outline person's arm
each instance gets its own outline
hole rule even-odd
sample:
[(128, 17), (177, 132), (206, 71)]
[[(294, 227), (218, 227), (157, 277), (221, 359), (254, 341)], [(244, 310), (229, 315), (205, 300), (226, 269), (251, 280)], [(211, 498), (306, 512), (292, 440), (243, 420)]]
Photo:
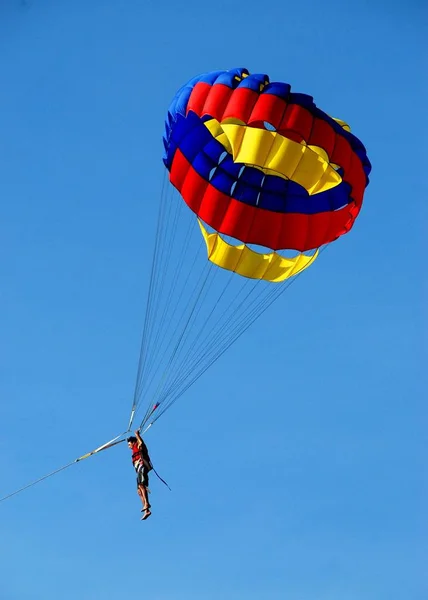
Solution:
[(144, 443), (139, 430), (136, 430), (135, 432), (137, 440), (138, 446), (140, 448), (142, 448), (144, 445)]
[(143, 460), (147, 467), (150, 467), (150, 459), (147, 447), (145, 443), (140, 434), (139, 430), (135, 431), (137, 439), (138, 446), (142, 456)]

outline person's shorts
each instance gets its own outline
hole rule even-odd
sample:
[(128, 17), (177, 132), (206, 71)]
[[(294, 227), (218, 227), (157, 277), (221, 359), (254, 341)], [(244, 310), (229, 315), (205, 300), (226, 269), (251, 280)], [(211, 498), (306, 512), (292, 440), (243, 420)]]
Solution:
[(148, 474), (149, 470), (144, 464), (139, 464), (137, 468), (136, 466), (137, 480), (137, 487), (141, 485), (148, 487), (149, 481), (149, 479)]

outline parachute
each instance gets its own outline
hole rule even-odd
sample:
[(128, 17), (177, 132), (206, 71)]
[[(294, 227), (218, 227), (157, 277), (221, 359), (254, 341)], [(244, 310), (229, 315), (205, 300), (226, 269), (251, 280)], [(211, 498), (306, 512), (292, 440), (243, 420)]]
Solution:
[(161, 196), (138, 367), (128, 429), (105, 444), (0, 500), (4, 500), (90, 456), (123, 442), (138, 413), (143, 413), (139, 429), (145, 433), (249, 327), (316, 259), (326, 246), (351, 230), (360, 212), (371, 166), (364, 146), (344, 121), (332, 117), (317, 107), (310, 95), (292, 92), (289, 83), (271, 82), (267, 74), (251, 74), (244, 67), (230, 70), (210, 72), (193, 78), (176, 93), (167, 113), (163, 140), (166, 175)]
[[(311, 96), (292, 92), (289, 83), (271, 82), (266, 74), (251, 74), (244, 67), (230, 70), (210, 72), (193, 78), (176, 93), (167, 113), (164, 137), (164, 163), (175, 194), (163, 193), (145, 326), (133, 406), (135, 412), (142, 397), (160, 406), (156, 419), (183, 394), (302, 272), (314, 263), (321, 250), (351, 229), (360, 211), (371, 167), (364, 147), (345, 122), (331, 117), (316, 106)], [(141, 424), (145, 426), (150, 416), (147, 411)], [(157, 384), (151, 387), (151, 377)]]

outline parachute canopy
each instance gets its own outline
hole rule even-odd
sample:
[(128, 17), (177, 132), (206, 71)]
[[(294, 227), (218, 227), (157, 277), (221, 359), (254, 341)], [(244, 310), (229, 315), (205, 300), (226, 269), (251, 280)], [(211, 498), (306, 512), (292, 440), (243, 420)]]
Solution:
[[(267, 74), (250, 74), (247, 69), (238, 68), (227, 71), (216, 71), (194, 78), (178, 91), (168, 111), (164, 139), (165, 151), (164, 162), (170, 174), (170, 180), (197, 217), (213, 229), (216, 237), (210, 237), (201, 223), (201, 230), (206, 240), (209, 259), (219, 266), (247, 277), (279, 281), (296, 274), (313, 262), (314, 255), (309, 259), (297, 256), (295, 265), (281, 265), (280, 255), (270, 252), (257, 255), (246, 244), (255, 244), (274, 251), (282, 250), (311, 251), (333, 241), (350, 230), (360, 211), (371, 168), (363, 145), (344, 122), (331, 117), (316, 106), (311, 96), (292, 92), (289, 84), (269, 81)], [(242, 243), (233, 247), (223, 241), (219, 234), (229, 236)]]

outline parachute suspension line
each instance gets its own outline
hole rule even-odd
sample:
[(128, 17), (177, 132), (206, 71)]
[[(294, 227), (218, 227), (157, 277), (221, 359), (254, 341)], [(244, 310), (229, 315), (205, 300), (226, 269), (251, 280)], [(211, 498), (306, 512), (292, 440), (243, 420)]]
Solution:
[[(178, 337), (164, 372), (163, 379), (162, 377), (161, 381), (158, 386), (158, 392), (163, 380), (172, 364), (182, 343), (185, 338), (186, 331), (191, 321), (197, 307), (199, 301), (206, 285), (212, 266), (209, 262), (204, 270), (206, 273), (203, 279), (202, 284), (195, 287), (196, 297), (194, 301), (190, 306), (190, 311)], [(155, 394), (155, 399), (157, 399), (157, 394)]]
[[(159, 219), (164, 219), (166, 223), (164, 227), (165, 231), (157, 252), (160, 257), (156, 267), (157, 275), (157, 283), (161, 281), (161, 288), (152, 293), (157, 311), (147, 315), (148, 326), (146, 330), (148, 334), (146, 372), (145, 378), (140, 378), (140, 383), (137, 394), (139, 400), (145, 388), (147, 390), (147, 377), (154, 375), (152, 371), (152, 365), (158, 363), (157, 358), (162, 351), (166, 336), (169, 330), (168, 325), (167, 312), (171, 304), (171, 298), (180, 279), (180, 272), (187, 263), (177, 259), (179, 253), (171, 251), (176, 240), (176, 232), (182, 232), (177, 225), (179, 217), (182, 216), (184, 203), (182, 201), (173, 203), (169, 199), (167, 218), (164, 217), (165, 211), (159, 215)], [(184, 241), (184, 247), (186, 250), (189, 243), (189, 234), (192, 224), (192, 220), (188, 218), (187, 234)], [(171, 278), (166, 277), (170, 270), (169, 264), (174, 257), (176, 258), (176, 267)], [(163, 290), (170, 278), (172, 281), (167, 296)], [(173, 220), (169, 218), (174, 206), (175, 212)], [(158, 318), (164, 304), (162, 318)], [(198, 256), (195, 252), (195, 261)], [(168, 319), (171, 321), (173, 314)], [(166, 255), (166, 261), (163, 260)]]
[(158, 216), (163, 222), (164, 233), (162, 232), (161, 240), (155, 255), (153, 263), (155, 272), (154, 277), (154, 285), (149, 291), (149, 299), (150, 309), (147, 310), (146, 315), (147, 328), (146, 329), (146, 344), (144, 362), (144, 368), (140, 375), (138, 385), (135, 392), (136, 400), (136, 408), (138, 408), (147, 375), (150, 371), (150, 363), (153, 353), (151, 349), (153, 338), (153, 327), (157, 320), (157, 314), (159, 310), (159, 298), (162, 298), (164, 281), (161, 275), (163, 271), (167, 268), (168, 254), (165, 245), (165, 241), (171, 220), (175, 220), (171, 215), (170, 199), (168, 197), (166, 210)]
[[(179, 364), (180, 352), (186, 352), (186, 343), (192, 334), (192, 325), (196, 322), (206, 297), (216, 277), (218, 270), (210, 263), (208, 263), (207, 274), (199, 290), (197, 299), (192, 304), (192, 313), (188, 321), (184, 326), (180, 343), (180, 349), (171, 356), (171, 361), (176, 360), (178, 366), (173, 369), (170, 368), (165, 371), (165, 375), (162, 380), (163, 389), (167, 388), (171, 379), (182, 371), (184, 361), (195, 345), (189, 342), (189, 350)], [(197, 334), (194, 334), (196, 339), (202, 337), (204, 327), (202, 325)], [(157, 401), (160, 403), (164, 393), (160, 390), (160, 385), (158, 389)], [(209, 316), (206, 321), (208, 323)]]
[[(170, 399), (154, 418), (152, 424), (161, 416), (197, 381), (226, 351), (250, 326), (264, 311), (267, 307), (266, 305), (265, 309), (259, 310), (258, 314), (247, 320), (247, 322), (241, 324), (241, 327), (238, 326), (233, 329), (232, 333), (224, 342), (211, 352), (211, 356), (203, 363), (202, 359), (199, 359), (198, 364), (202, 363), (199, 369), (192, 378), (189, 378), (182, 387), (175, 392)], [(273, 299), (269, 304), (273, 302), (276, 298)]]
[[(244, 299), (234, 307), (226, 319), (223, 317), (227, 312), (227, 310), (220, 316), (216, 324), (212, 327), (211, 332), (213, 332), (218, 324), (218, 330), (211, 338), (208, 334), (209, 341), (205, 346), (205, 350), (198, 355), (198, 349), (196, 350), (197, 360), (192, 357), (192, 361), (188, 361), (187, 372), (183, 373), (184, 367), (179, 369), (176, 379), (170, 387), (171, 388), (165, 390), (164, 396), (164, 400), (169, 396), (174, 396), (183, 384), (190, 379), (190, 377), (195, 370), (200, 367), (201, 374), (213, 363), (218, 352), (222, 352), (222, 347), (231, 345), (235, 338), (235, 332), (238, 328), (239, 322), (231, 329), (231, 325), (236, 319), (236, 315), (241, 313), (241, 308), (247, 301), (258, 286), (259, 281), (257, 281)], [(251, 280), (246, 280), (247, 285)], [(200, 377), (196, 375), (195, 380)]]
[[(188, 363), (192, 362), (202, 349), (203, 346), (206, 349), (213, 344), (220, 334), (222, 329), (226, 329), (229, 322), (232, 321), (243, 303), (237, 303), (239, 296), (245, 289), (245, 287), (249, 285), (251, 280), (247, 279), (244, 284), (239, 293), (235, 299), (237, 306), (233, 309), (233, 304), (229, 304), (206, 335), (206, 339), (210, 340), (209, 344), (205, 343), (203, 339), (198, 346), (191, 347), (186, 357), (187, 363), (183, 362), (179, 369), (181, 373), (188, 366)], [(215, 310), (220, 304), (223, 296), (227, 288), (225, 288), (221, 293), (208, 318), (205, 325), (207, 325)], [(229, 310), (230, 314), (226, 320), (225, 316)], [(232, 271), (230, 279), (236, 276)], [(213, 335), (217, 326), (219, 330)]]
[[(163, 356), (166, 357), (169, 351), (166, 349), (177, 344), (178, 343), (173, 341), (178, 337), (179, 327), (183, 320), (182, 317), (175, 329), (170, 336), (169, 343), (166, 343), (166, 331), (162, 338), (162, 343), (155, 345), (156, 349), (154, 353), (159, 357), (163, 348), (164, 348)], [(162, 369), (162, 362), (159, 360), (155, 369), (151, 373), (151, 375), (147, 383), (147, 387), (150, 387), (153, 383), (160, 370)], [(166, 375), (166, 368), (164, 368), (163, 375), (160, 376), (160, 381), (158, 385), (158, 389)], [(148, 406), (144, 420), (144, 421), (148, 418), (150, 410), (152, 410)], [(152, 397), (152, 401), (157, 400), (157, 392), (155, 392)], [(184, 330), (185, 325), (180, 329)], [(171, 363), (173, 356), (173, 354), (170, 359)], [(171, 321), (171, 315), (169, 319)], [(158, 334), (157, 338), (160, 336)]]
[[(238, 323), (223, 344), (218, 346), (217, 350), (210, 360), (201, 366), (194, 376), (187, 381), (184, 387), (178, 390), (160, 410), (150, 424), (150, 426), (154, 424), (188, 389), (203, 375), (208, 368), (212, 366), (233, 343), (262, 315), (265, 310), (283, 294), (303, 273), (302, 271), (288, 281), (285, 285), (277, 286), (264, 297), (262, 302), (255, 307), (250, 314), (247, 313), (240, 323)], [(320, 251), (320, 255), (325, 251), (329, 244), (326, 244)], [(251, 292), (255, 290), (256, 284)]]
[[(164, 390), (162, 397), (157, 399), (160, 405), (170, 396), (174, 396), (182, 385), (202, 362), (200, 373), (201, 374), (216, 360), (216, 342), (222, 331), (228, 331), (228, 324), (233, 321), (236, 314), (240, 312), (241, 307), (248, 299), (260, 282), (258, 281), (254, 282), (245, 278), (245, 283), (243, 287), (235, 300), (239, 300), (239, 297), (248, 285), (253, 283), (253, 287), (244, 299), (240, 302), (236, 302), (227, 320), (224, 319), (224, 315), (226, 314), (228, 309), (219, 317), (217, 324), (212, 327), (211, 331), (214, 331), (216, 325), (222, 326), (220, 330), (216, 332), (216, 336), (211, 340), (209, 344), (205, 344), (206, 348), (195, 363), (192, 368), (188, 368), (188, 373), (182, 374), (182, 364), (177, 370), (177, 375), (175, 380), (169, 389)], [(233, 342), (233, 338), (229, 343), (227, 333), (224, 337), (223, 344), (227, 347)], [(206, 361), (207, 356), (214, 355), (211, 360)], [(222, 354), (222, 344), (217, 344)], [(197, 379), (200, 375), (196, 375), (190, 384)], [(214, 312), (216, 304), (210, 314), (210, 317)], [(225, 291), (223, 290), (216, 305)], [(167, 406), (163, 408), (162, 413), (166, 411)], [(232, 331), (232, 338), (235, 329), (236, 327)], [(204, 337), (210, 337), (210, 334)], [(188, 389), (189, 385), (184, 388)], [(197, 350), (194, 354), (198, 354)], [(204, 359), (206, 364), (204, 365)], [(160, 416), (160, 412), (157, 414)]]
[(157, 314), (159, 313), (161, 304), (158, 300), (164, 297), (164, 287), (165, 289), (167, 279), (163, 276), (168, 270), (172, 255), (172, 249), (177, 233), (177, 222), (181, 207), (176, 203), (172, 203), (172, 190), (170, 190), (168, 201), (168, 215), (165, 228), (167, 233), (165, 237), (165, 243), (161, 246), (159, 264), (159, 276), (157, 280), (159, 283), (159, 288), (156, 292), (154, 300), (155, 309), (152, 323), (152, 327), (157, 321)]
[[(145, 336), (145, 344), (141, 351), (145, 354), (139, 357), (143, 360), (143, 368), (139, 374), (138, 381), (135, 391), (135, 397), (137, 406), (144, 380), (144, 376), (147, 369), (147, 357), (150, 357), (149, 346), (151, 340), (153, 324), (156, 320), (156, 313), (158, 309), (158, 305), (157, 298), (162, 296), (162, 282), (163, 284), (162, 272), (167, 267), (163, 263), (165, 255), (165, 242), (171, 218), (171, 204), (170, 200), (171, 190), (162, 190), (161, 205), (162, 209), (159, 213), (155, 246), (152, 264), (152, 269), (151, 284), (149, 288), (144, 330)], [(165, 259), (168, 260), (168, 254)]]
[[(163, 228), (158, 226), (159, 238), (154, 259), (154, 271), (148, 305), (155, 308), (146, 313), (145, 326), (145, 343), (140, 347), (145, 348), (146, 357), (140, 356), (140, 365), (144, 360), (144, 372), (140, 367), (136, 385), (135, 400), (130, 421), (130, 426), (141, 402), (143, 393), (153, 402), (158, 394), (147, 393), (164, 361), (169, 357), (161, 382), (167, 376), (171, 366), (187, 338), (188, 328), (199, 311), (199, 301), (207, 285), (209, 273), (214, 266), (206, 260), (202, 260), (203, 268), (199, 276), (196, 266), (198, 258), (200, 262), (203, 255), (200, 250), (203, 243), (192, 214), (176, 193), (176, 203), (168, 201), (168, 206), (159, 213), (159, 219), (164, 221)], [(192, 228), (197, 234), (197, 246), (194, 251), (193, 262), (188, 260), (193, 252), (188, 252)], [(143, 423), (150, 417), (152, 402), (148, 402)], [(178, 227), (179, 219), (187, 219), (187, 227)], [(182, 259), (183, 252), (188, 253), (187, 260)], [(183, 240), (175, 239), (186, 232)], [(179, 318), (174, 318), (178, 310)], [(178, 298), (176, 292), (180, 286)], [(173, 251), (174, 246), (179, 251)], [(165, 195), (162, 199), (164, 205)], [(174, 217), (170, 218), (173, 211)], [(219, 269), (214, 268), (214, 273)]]
[[(129, 428), (140, 403), (143, 392), (146, 386), (147, 379), (150, 375), (152, 366), (162, 348), (162, 344), (158, 345), (158, 340), (165, 322), (164, 316), (159, 320), (159, 314), (162, 309), (162, 301), (165, 297), (164, 289), (167, 282), (166, 272), (169, 268), (169, 264), (174, 256), (172, 250), (175, 240), (179, 215), (182, 210), (182, 203), (173, 203), (171, 199), (173, 190), (169, 187), (167, 193), (162, 189), (161, 205), (162, 209), (159, 211), (156, 241), (152, 264), (152, 276), (148, 296), (143, 337), (144, 341), (141, 346), (139, 366), (134, 396), (134, 401)], [(168, 300), (165, 306), (166, 311), (170, 302), (170, 298), (179, 279), (179, 273), (177, 269), (168, 296)], [(160, 327), (154, 336), (153, 331), (160, 322)], [(151, 411), (149, 406), (147, 412)]]
[(141, 341), (140, 352), (135, 385), (133, 403), (128, 427), (128, 431), (131, 429), (133, 420), (137, 407), (140, 382), (143, 373), (146, 354), (146, 345), (148, 324), (148, 320), (151, 310), (152, 293), (156, 270), (156, 265), (157, 249), (162, 238), (160, 232), (162, 221), (161, 216), (164, 210), (165, 198), (166, 194), (165, 193), (167, 178), (166, 172), (164, 173), (161, 194), (161, 200), (159, 205), (157, 226), (155, 240), (153, 255), (148, 293), (147, 297), (145, 319)]
[[(220, 316), (217, 321), (205, 335), (203, 335), (207, 325), (220, 303), (228, 288), (228, 286), (235, 275), (231, 273), (228, 283), (221, 292), (205, 322), (203, 322), (197, 335), (198, 343), (190, 346), (186, 355), (178, 367), (176, 379), (171, 383), (170, 387), (165, 389), (163, 399), (174, 393), (174, 390), (183, 382), (208, 354), (211, 346), (215, 343), (215, 337), (213, 337), (213, 333), (217, 325), (223, 330), (227, 330), (228, 322), (232, 320), (239, 310), (240, 304), (233, 308), (233, 304), (228, 304), (226, 309)], [(231, 313), (229, 319), (225, 320), (224, 316), (229, 310)], [(250, 280), (248, 278), (240, 292), (249, 284)], [(218, 269), (214, 272), (218, 273)], [(237, 300), (238, 296), (233, 300)], [(220, 334), (221, 330), (216, 335)]]
[[(148, 367), (148, 371), (150, 372), (152, 364), (157, 362), (158, 355), (165, 341), (165, 338), (170, 328), (171, 322), (175, 315), (177, 304), (176, 304), (174, 312), (168, 316), (168, 309), (171, 304), (173, 298), (178, 284), (180, 274), (183, 269), (183, 261), (181, 261), (178, 268), (175, 272), (173, 278), (168, 294), (160, 321), (161, 325), (156, 335), (153, 345), (156, 350), (149, 360)], [(189, 220), (188, 229), (188, 233), (183, 251), (184, 255), (187, 252), (189, 243), (189, 236), (192, 223)], [(178, 297), (178, 303), (182, 298), (183, 288), (182, 288)], [(184, 287), (189, 275), (189, 273), (183, 285)], [(194, 263), (196, 259), (196, 255), (195, 253)]]
[[(193, 263), (183, 281), (181, 289), (172, 312), (168, 315), (168, 310), (171, 305), (171, 301), (179, 280), (179, 275), (183, 268), (183, 261), (180, 262), (179, 266), (174, 275), (173, 281), (170, 289), (160, 321), (160, 325), (153, 343), (154, 350), (148, 368), (148, 372), (152, 374), (146, 386), (149, 387), (161, 367), (160, 361), (158, 360), (163, 348), (166, 344), (166, 338), (168, 333), (171, 329), (171, 323), (172, 323), (183, 295), (184, 291), (188, 285), (189, 279), (197, 258), (197, 252), (195, 252)], [(170, 336), (170, 345), (175, 335), (180, 328), (180, 320)], [(151, 369), (153, 363), (158, 364), (157, 368), (152, 372)], [(189, 235), (185, 237), (188, 245)], [(189, 231), (192, 224), (189, 220)]]

